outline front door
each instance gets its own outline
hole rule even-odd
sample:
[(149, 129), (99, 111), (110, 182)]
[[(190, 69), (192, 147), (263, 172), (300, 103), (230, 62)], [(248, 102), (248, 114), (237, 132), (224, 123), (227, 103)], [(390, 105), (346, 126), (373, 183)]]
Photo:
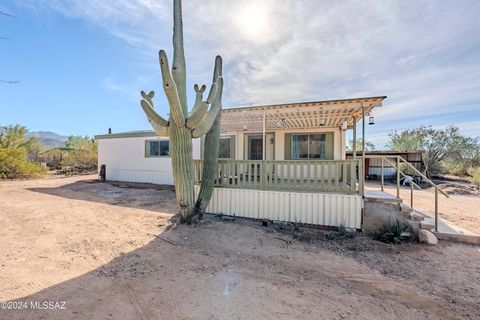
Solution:
[(248, 159), (251, 160), (263, 160), (263, 140), (261, 136), (249, 136), (248, 145), (249, 146), (248, 153)]

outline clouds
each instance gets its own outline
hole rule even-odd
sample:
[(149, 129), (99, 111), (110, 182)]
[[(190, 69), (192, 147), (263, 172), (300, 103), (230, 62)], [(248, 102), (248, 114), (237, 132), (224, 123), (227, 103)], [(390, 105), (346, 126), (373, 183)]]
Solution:
[[(452, 113), (458, 117), (467, 112), (480, 109), (480, 66), (477, 59), (480, 49), (479, 20), (480, 2), (476, 1), (346, 1), (339, 2), (310, 0), (190, 0), (184, 2), (185, 37), (190, 83), (210, 80), (214, 57), (218, 52), (224, 56), (226, 82), (225, 105), (230, 106), (341, 98), (376, 95), (389, 95), (385, 108), (377, 113), (382, 122), (391, 124), (400, 121), (407, 123), (412, 116), (434, 119), (439, 116)], [(159, 71), (151, 54), (164, 47), (171, 53), (171, 1), (137, 0), (32, 0), (29, 6), (47, 8), (69, 17), (83, 19), (96, 27), (102, 28), (128, 44), (136, 63), (145, 65), (140, 77)]]

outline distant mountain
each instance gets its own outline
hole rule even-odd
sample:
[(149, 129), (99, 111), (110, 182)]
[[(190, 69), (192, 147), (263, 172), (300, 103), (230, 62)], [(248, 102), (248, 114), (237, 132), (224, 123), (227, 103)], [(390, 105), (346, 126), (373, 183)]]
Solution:
[(46, 148), (51, 149), (49, 148), (64, 147), (65, 145), (66, 140), (67, 142), (68, 137), (57, 134), (53, 132), (45, 131), (39, 131), (35, 132), (28, 132), (26, 137), (30, 137), (35, 136), (39, 138), (41, 142)]

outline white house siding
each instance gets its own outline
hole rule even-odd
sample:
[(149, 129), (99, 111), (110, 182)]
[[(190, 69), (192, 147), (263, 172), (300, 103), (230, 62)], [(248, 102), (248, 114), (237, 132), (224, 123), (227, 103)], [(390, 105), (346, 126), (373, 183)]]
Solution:
[[(304, 193), (269, 191), (221, 188), (215, 188), (207, 212), (217, 214), (221, 214), (249, 218), (327, 226), (339, 227), (341, 225), (350, 228), (361, 229), (362, 197), (357, 195), (350, 195), (326, 193)], [(195, 192), (198, 193), (200, 187), (195, 185)]]
[[(145, 142), (155, 140), (168, 140), (168, 138), (160, 138), (152, 135), (147, 137), (116, 137), (98, 139), (98, 165), (106, 165), (106, 179), (114, 181), (122, 181), (148, 183), (174, 185), (171, 161), (171, 157), (145, 157)], [(200, 159), (200, 139), (194, 139), (193, 144), (193, 153), (194, 159)]]
[[(333, 160), (345, 160), (346, 142), (346, 133), (340, 128), (321, 127), (323, 128), (309, 129), (295, 129), (269, 130), (266, 135), (267, 140), (266, 147), (266, 156), (267, 160), (285, 160), (285, 135), (295, 133), (333, 133)], [(248, 154), (247, 149), (248, 142), (247, 135), (261, 135), (262, 132), (251, 133), (235, 132), (236, 142), (236, 160), (246, 160)], [(274, 140), (274, 144), (269, 144), (272, 137)], [(231, 135), (229, 132), (224, 135)]]

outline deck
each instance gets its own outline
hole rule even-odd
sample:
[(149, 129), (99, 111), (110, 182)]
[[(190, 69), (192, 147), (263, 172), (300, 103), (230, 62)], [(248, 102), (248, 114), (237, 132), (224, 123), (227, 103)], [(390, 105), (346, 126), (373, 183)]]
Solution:
[[(358, 182), (358, 174), (361, 169), (359, 160), (318, 160), (256, 161), (234, 160), (219, 160), (218, 171), (215, 182), (215, 187), (220, 188), (234, 188), (252, 190), (275, 191), (284, 191), (318, 193), (332, 193), (358, 195), (362, 192), (361, 183)], [(195, 184), (201, 184), (203, 161), (197, 160), (195, 163)]]

